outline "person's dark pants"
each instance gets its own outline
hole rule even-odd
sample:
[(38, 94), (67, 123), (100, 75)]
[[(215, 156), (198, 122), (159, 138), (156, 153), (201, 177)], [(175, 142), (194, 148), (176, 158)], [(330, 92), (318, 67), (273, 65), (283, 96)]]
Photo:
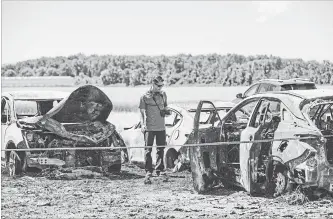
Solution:
[[(166, 143), (166, 134), (165, 130), (163, 131), (146, 131), (145, 134), (145, 145), (147, 146), (153, 146), (154, 140), (156, 135), (156, 145), (159, 146), (164, 146)], [(157, 151), (156, 162), (155, 170), (160, 172), (164, 171), (164, 164), (163, 160), (164, 154), (164, 147), (156, 147)], [(148, 172), (152, 173), (153, 171), (152, 162), (152, 158), (151, 156), (152, 148), (147, 148), (146, 146), (145, 151), (145, 168), (146, 172)]]

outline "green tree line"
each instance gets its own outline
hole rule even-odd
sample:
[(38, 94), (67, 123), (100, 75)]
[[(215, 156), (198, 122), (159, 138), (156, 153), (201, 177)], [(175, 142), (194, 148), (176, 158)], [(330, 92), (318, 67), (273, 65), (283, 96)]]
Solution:
[(44, 57), (37, 59), (20, 62), (13, 64), (2, 65), (1, 75), (7, 77), (14, 77), (19, 76), (23, 77), (38, 76), (69, 76), (76, 77), (78, 82), (91, 83), (92, 79), (96, 79), (105, 85), (123, 83), (127, 86), (131, 86), (144, 85), (150, 83), (152, 77), (159, 75), (165, 78), (167, 85), (198, 84), (221, 84), (226, 86), (241, 85), (249, 85), (261, 79), (269, 78), (286, 79), (298, 77), (302, 78), (306, 78), (318, 84), (333, 84), (333, 63), (325, 60), (323, 62), (313, 61), (305, 61), (301, 59), (287, 59), (270, 55), (263, 55), (247, 56), (235, 54), (217, 55), (219, 54), (201, 55), (193, 56), (189, 54), (181, 54), (174, 56), (137, 56), (93, 55), (87, 56), (82, 53), (65, 57)]

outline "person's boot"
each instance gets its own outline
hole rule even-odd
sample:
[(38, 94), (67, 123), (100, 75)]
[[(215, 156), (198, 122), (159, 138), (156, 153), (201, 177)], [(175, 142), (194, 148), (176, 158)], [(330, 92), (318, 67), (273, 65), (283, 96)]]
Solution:
[(144, 180), (144, 184), (152, 184), (151, 180), (152, 174), (153, 173), (148, 172), (148, 174), (147, 172)]

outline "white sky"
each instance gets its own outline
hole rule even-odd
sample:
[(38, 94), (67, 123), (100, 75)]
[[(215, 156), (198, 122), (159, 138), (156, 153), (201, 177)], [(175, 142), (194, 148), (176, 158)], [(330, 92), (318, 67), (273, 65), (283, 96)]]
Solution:
[(140, 54), (147, 55), (175, 55), (181, 53), (201, 54), (216, 53), (220, 54), (235, 53), (246, 55), (254, 54), (270, 54), (287, 58), (301, 58), (305, 60), (333, 60), (333, 1), (276, 2), (206, 1), (100, 1), (96, 2), (92, 1), (2, 1), (2, 64), (13, 63), (43, 56), (66, 56), (82, 52), (87, 55), (95, 54), (134, 55)]

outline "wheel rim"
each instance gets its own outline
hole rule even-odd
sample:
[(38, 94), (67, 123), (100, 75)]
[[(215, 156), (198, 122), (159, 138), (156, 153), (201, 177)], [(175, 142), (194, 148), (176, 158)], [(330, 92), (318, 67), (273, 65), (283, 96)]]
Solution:
[(274, 196), (276, 196), (282, 194), (285, 189), (286, 185), (286, 177), (282, 174), (284, 173), (278, 172), (276, 175), (275, 180), (274, 178), (275, 187), (275, 191)]

